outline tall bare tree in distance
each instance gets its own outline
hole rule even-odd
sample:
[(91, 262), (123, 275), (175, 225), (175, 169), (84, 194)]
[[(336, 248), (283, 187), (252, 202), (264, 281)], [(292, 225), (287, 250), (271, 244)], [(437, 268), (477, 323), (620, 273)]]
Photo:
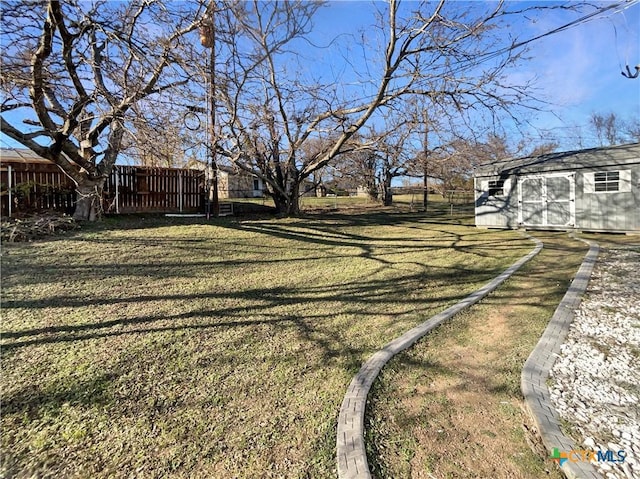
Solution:
[(593, 112), (589, 118), (589, 124), (596, 136), (597, 141), (600, 146), (610, 145), (614, 145), (627, 142), (640, 142), (640, 119), (633, 117), (625, 119), (613, 112), (603, 113)]
[[(224, 80), (218, 86), (221, 99), (219, 153), (240, 168), (262, 178), (280, 213), (295, 215), (299, 212), (298, 199), (302, 183), (341, 154), (352, 137), (366, 125), (379, 123), (381, 108), (396, 106), (408, 96), (423, 96), (435, 112), (459, 117), (459, 122), (471, 127), (475, 117), (492, 124), (505, 117), (518, 121), (513, 109), (536, 103), (528, 83), (517, 84), (507, 81), (507, 72), (521, 63), (523, 48), (516, 48), (517, 40), (505, 32), (510, 21), (533, 15), (546, 6), (518, 6), (513, 12), (505, 2), (474, 2), (473, 7), (452, 1), (402, 3), (396, 0), (377, 4), (377, 25), (361, 33), (364, 62), (347, 58), (345, 65), (353, 66), (354, 87), (337, 77), (329, 78), (309, 74), (301, 48), (314, 48), (311, 36), (313, 17), (321, 6), (319, 2), (295, 1), (278, 3), (254, 1), (248, 2), (218, 2), (223, 14), (217, 16), (220, 45), (217, 65)], [(331, 144), (313, 156), (300, 154), (306, 142), (320, 139)]]

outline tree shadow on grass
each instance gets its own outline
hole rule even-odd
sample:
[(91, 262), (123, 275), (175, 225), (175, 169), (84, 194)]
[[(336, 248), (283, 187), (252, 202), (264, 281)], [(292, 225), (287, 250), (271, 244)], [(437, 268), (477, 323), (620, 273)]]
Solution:
[(201, 217), (167, 217), (163, 214), (136, 214), (108, 216), (97, 222), (86, 222), (81, 224), (81, 229), (72, 231), (65, 237), (51, 237), (46, 240), (55, 241), (84, 234), (98, 234), (111, 231), (127, 231), (153, 229), (161, 227), (188, 226), (192, 225), (231, 227), (240, 223), (263, 222), (285, 223), (292, 220), (308, 223), (333, 222), (338, 226), (368, 226), (401, 225), (405, 223), (422, 222), (426, 224), (440, 224), (450, 226), (473, 226), (473, 210), (465, 210), (464, 214), (449, 215), (449, 209), (435, 208), (427, 212), (408, 211), (403, 208), (392, 208), (380, 211), (376, 209), (331, 211), (325, 210), (315, 212), (303, 212), (299, 217), (276, 217), (272, 215), (262, 215), (228, 216), (208, 219)]
[[(315, 286), (254, 288), (241, 291), (217, 292), (193, 294), (164, 294), (111, 298), (62, 297), (49, 298), (45, 301), (35, 300), (6, 301), (2, 307), (9, 309), (29, 308), (76, 307), (134, 304), (155, 301), (173, 301), (208, 300), (214, 303), (221, 300), (246, 301), (237, 306), (193, 309), (173, 314), (162, 314), (127, 317), (79, 324), (59, 325), (13, 331), (2, 331), (2, 339), (8, 340), (45, 335), (41, 338), (27, 341), (6, 341), (2, 346), (7, 349), (32, 344), (79, 340), (100, 337), (104, 333), (81, 336), (77, 334), (123, 326), (148, 325), (166, 323), (171, 325), (148, 329), (147, 331), (233, 327), (278, 321), (278, 315), (270, 312), (286, 306), (309, 304), (315, 313), (304, 316), (318, 321), (332, 318), (338, 311), (326, 311), (325, 305), (332, 305), (337, 302), (346, 306), (338, 312), (345, 315), (364, 315), (374, 311), (384, 315), (389, 304), (404, 306), (403, 312), (419, 315), (432, 308), (434, 302), (444, 305), (460, 300), (467, 294), (463, 288), (469, 284), (464, 274), (473, 274), (477, 282), (488, 281), (499, 273), (501, 269), (479, 271), (460, 267), (448, 269), (440, 268), (436, 271), (425, 270), (398, 278), (354, 281), (335, 285)], [(401, 293), (426, 282), (433, 284), (460, 285), (456, 294), (434, 296), (430, 302), (420, 295), (414, 297)], [(218, 318), (221, 320), (197, 325), (181, 324), (190, 319)], [(254, 321), (245, 319), (247, 315), (265, 317), (270, 319)], [(119, 331), (103, 335), (131, 334), (131, 331)], [(73, 333), (62, 337), (56, 336), (64, 333)]]
[[(424, 230), (430, 237), (410, 239), (408, 247), (402, 238), (377, 238), (336, 229), (335, 225), (296, 223), (301, 229), (292, 232), (290, 225), (252, 222), (248, 225), (238, 224), (228, 227), (265, 234), (287, 240), (331, 247), (352, 247), (360, 249), (360, 256), (379, 264), (379, 271), (385, 268), (417, 268), (417, 272), (384, 279), (361, 278), (335, 285), (251, 288), (239, 291), (174, 294), (161, 293), (116, 297), (91, 297), (71, 295), (36, 299), (5, 300), (3, 306), (8, 309), (73, 307), (87, 308), (111, 305), (141, 304), (157, 301), (179, 301), (183, 310), (169, 314), (163, 313), (126, 316), (77, 324), (64, 324), (2, 332), (3, 350), (8, 351), (29, 346), (149, 333), (220, 330), (261, 325), (292, 325), (308, 333), (313, 323), (316, 333), (322, 329), (322, 323), (332, 319), (336, 313), (356, 318), (373, 313), (394, 316), (397, 324), (415, 325), (418, 318), (432, 315), (470, 294), (468, 276), (476, 283), (484, 284), (501, 272), (502, 268), (486, 269), (453, 262), (448, 267), (432, 267), (425, 263), (386, 260), (385, 255), (446, 249), (452, 245), (459, 250), (484, 256), (487, 252), (475, 253), (474, 248), (489, 248), (481, 232), (474, 232), (472, 238), (465, 238), (460, 234), (427, 226)], [(153, 273), (163, 278), (167, 277), (166, 271), (174, 271), (175, 276), (187, 276), (193, 268), (206, 268), (210, 263), (201, 261), (187, 265), (163, 260), (153, 265), (131, 263), (94, 266), (75, 266), (66, 269), (64, 273), (77, 279), (91, 280), (98, 270), (101, 277), (123, 274), (130, 275), (133, 268), (145, 276)], [(305, 318), (292, 319), (277, 311), (282, 307), (307, 304)], [(339, 216), (343, 227), (365, 223), (378, 225), (383, 220), (366, 217), (346, 218)], [(437, 285), (445, 285), (457, 292), (450, 294), (411, 294), (426, 285), (437, 290)], [(47, 281), (61, 273), (57, 268), (39, 275)], [(211, 303), (201, 307), (189, 308), (188, 301)], [(219, 263), (231, 267), (239, 264), (239, 259)], [(344, 305), (339, 311), (327, 311), (327, 307), (334, 308), (336, 303)], [(277, 258), (260, 261), (297, 261)], [(232, 302), (234, 306), (224, 306), (224, 302)], [(352, 257), (345, 253), (336, 257)], [(324, 343), (328, 355), (333, 354)], [(391, 303), (396, 307), (386, 311)], [(331, 335), (330, 329), (322, 334)], [(416, 228), (414, 220), (409, 223)], [(516, 241), (519, 248), (523, 242)], [(390, 251), (383, 250), (387, 244)]]
[[(342, 215), (335, 221), (308, 221), (300, 219), (287, 222), (228, 222), (225, 228), (238, 233), (224, 237), (202, 238), (158, 238), (132, 237), (122, 238), (96, 237), (87, 240), (100, 244), (111, 244), (126, 254), (128, 249), (152, 247), (178, 249), (188, 254), (182, 262), (166, 261), (170, 254), (152, 258), (147, 264), (128, 261), (114, 264), (86, 264), (44, 265), (39, 267), (39, 274), (26, 278), (22, 275), (6, 275), (5, 282), (8, 286), (17, 281), (23, 284), (49, 281), (51, 276), (58, 276), (60, 266), (64, 267), (68, 278), (89, 281), (109, 277), (138, 275), (145, 277), (177, 277), (190, 274), (199, 268), (229, 269), (229, 274), (233, 274), (233, 268), (246, 265), (273, 264), (292, 261), (314, 261), (328, 258), (337, 259), (359, 256), (379, 263), (381, 270), (392, 265), (387, 256), (452, 248), (459, 252), (488, 257), (498, 251), (528, 246), (528, 240), (514, 240), (512, 236), (501, 245), (495, 241), (496, 232), (472, 229), (464, 230), (436, 228), (429, 224), (422, 228), (416, 225), (416, 220), (411, 216), (403, 218), (398, 215), (386, 215), (382, 218), (362, 217), (347, 217)], [(373, 232), (367, 235), (352, 232), (347, 229), (353, 226), (373, 225), (408, 226), (416, 231), (415, 237), (379, 237)], [(259, 234), (287, 241), (275, 246), (272, 240), (267, 246), (259, 246), (260, 242), (253, 239), (253, 245), (239, 240), (244, 233)], [(238, 251), (251, 256), (248, 260), (223, 258), (226, 253), (234, 254)], [(294, 258), (279, 257), (277, 253), (285, 253), (291, 247), (302, 254)], [(196, 253), (194, 259), (212, 253), (210, 260), (190, 260), (188, 252)], [(353, 248), (361, 251), (356, 254), (343, 252), (345, 248)], [(12, 268), (4, 268), (9, 274)]]
[[(234, 307), (188, 309), (183, 312), (118, 318), (79, 324), (51, 326), (2, 332), (6, 349), (44, 343), (53, 343), (145, 332), (230, 327), (262, 322), (243, 318), (248, 314), (268, 318), (263, 321), (270, 324), (279, 320), (278, 316), (269, 317), (273, 309), (296, 304), (309, 304), (319, 311), (336, 302), (347, 305), (342, 314), (362, 315), (391, 303), (405, 306), (404, 311), (418, 317), (433, 309), (433, 303), (445, 305), (460, 300), (472, 291), (464, 291), (470, 275), (476, 283), (488, 281), (501, 272), (501, 268), (481, 268), (464, 264), (462, 259), (445, 267), (433, 267), (423, 262), (390, 260), (385, 257), (432, 250), (439, 251), (452, 247), (457, 251), (482, 256), (493, 256), (498, 248), (511, 249), (528, 245), (528, 240), (517, 240), (501, 245), (492, 244), (484, 238), (489, 232), (474, 230), (466, 234), (426, 225), (423, 231), (414, 216), (386, 215), (349, 216), (339, 215), (333, 222), (296, 220), (292, 222), (228, 222), (227, 228), (272, 236), (295, 244), (308, 243), (315, 249), (319, 246), (330, 248), (326, 256), (316, 254), (312, 259), (363, 257), (378, 264), (379, 268), (365, 278), (335, 285), (313, 286), (252, 288), (240, 291), (175, 294), (152, 294), (117, 297), (87, 297), (82, 294), (35, 299), (5, 300), (2, 307), (9, 309), (24, 308), (86, 307), (112, 305), (137, 304), (154, 301), (207, 301), (244, 300), (250, 303)], [(189, 263), (173, 262), (162, 258), (154, 264), (135, 263), (65, 266), (65, 274), (75, 280), (95, 281), (101, 278), (135, 274), (162, 278), (173, 277), (187, 277), (194, 271), (215, 265), (218, 274), (226, 267), (231, 275), (234, 268), (243, 264), (242, 260), (197, 261)], [(408, 225), (417, 230), (416, 238), (384, 238), (350, 232), (346, 229), (353, 226), (377, 226), (390, 224)], [(430, 297), (410, 294), (422, 285), (460, 286), (458, 294)], [(367, 279), (386, 268), (417, 269), (418, 273), (403, 273), (391, 279)], [(309, 261), (308, 256), (297, 258), (260, 258), (250, 263), (267, 265), (282, 262)], [(59, 268), (52, 266), (50, 270), (40, 268), (39, 281), (49, 282), (60, 275)], [(358, 248), (359, 254), (333, 253), (333, 248)], [(312, 315), (316, 321), (330, 318), (331, 314)], [(154, 327), (130, 329), (137, 325), (149, 325)], [(190, 239), (178, 238), (177, 242), (186, 241), (191, 248)], [(201, 321), (214, 316), (221, 321)], [(184, 324), (195, 319), (199, 324)], [(119, 331), (107, 331), (116, 326)]]
[[(489, 281), (503, 268), (482, 268), (455, 261), (447, 267), (434, 267), (425, 262), (407, 262), (391, 256), (406, 251), (446, 251), (460, 237), (459, 247), (473, 252), (473, 244), (485, 254), (487, 248), (484, 233), (469, 239), (456, 232), (437, 233), (432, 231), (429, 238), (420, 239), (420, 227), (416, 228), (416, 238), (406, 241), (341, 231), (322, 233), (323, 225), (301, 225), (292, 237), (287, 237), (286, 225), (276, 229), (251, 222), (251, 232), (271, 236), (313, 249), (327, 248), (330, 253), (345, 245), (352, 247), (382, 268), (398, 267), (399, 276), (382, 278), (358, 277), (337, 285), (306, 285), (248, 288), (242, 291), (184, 292), (149, 291), (142, 295), (126, 294), (122, 297), (104, 296), (83, 298), (79, 293), (39, 300), (26, 297), (9, 303), (10, 308), (88, 307), (86, 311), (105, 315), (80, 324), (55, 324), (49, 327), (12, 331), (2, 336), (11, 344), (8, 353), (27, 351), (39, 355), (68, 351), (85, 355), (82, 361), (93, 361), (96, 346), (104, 354), (121, 355), (117, 363), (107, 362), (103, 375), (80, 381), (80, 388), (99, 388), (103, 380), (116, 383), (112, 389), (139, 382), (144, 385), (127, 407), (145, 409), (144, 400), (155, 392), (151, 382), (171, 380), (173, 359), (187, 361), (178, 374), (185, 375), (175, 389), (186, 397), (188, 388), (205, 375), (216, 377), (214, 387), (206, 390), (206, 394), (217, 395), (218, 385), (236, 381), (235, 371), (247, 370), (244, 380), (258, 385), (252, 394), (264, 387), (268, 400), (279, 399), (282, 388), (289, 388), (296, 397), (302, 384), (320, 391), (323, 385), (301, 379), (320, 369), (334, 377), (347, 378), (358, 370), (363, 359), (401, 332), (466, 296), (472, 275), (477, 282)], [(141, 273), (160, 279), (172, 268), (179, 277), (209, 266), (207, 260), (199, 260), (194, 268), (160, 256), (154, 265), (134, 264)], [(97, 280), (104, 275), (119, 274), (129, 265), (79, 266), (70, 273), (64, 270), (47, 272), (51, 282), (55, 275), (78, 274), (85, 280)], [(335, 422), (327, 419), (319, 436), (310, 435), (310, 439), (322, 449), (322, 464), (332, 463), (333, 457), (326, 459), (327, 450), (332, 453), (335, 434)], [(41, 411), (45, 411), (49, 402), (56, 408), (62, 398), (48, 389), (35, 393), (35, 404), (42, 404)], [(179, 310), (167, 314), (151, 310), (153, 301), (179, 301)], [(17, 390), (10, 398), (19, 415), (28, 394), (27, 390)], [(376, 330), (377, 324), (367, 325), (368, 313), (388, 316), (380, 327), (389, 329), (384, 332)], [(283, 364), (296, 372), (287, 381), (278, 382), (276, 369)], [(150, 302), (145, 310), (127, 313), (125, 305)], [(328, 409), (338, 408), (340, 391), (331, 391)], [(270, 261), (291, 261), (295, 266), (300, 259), (263, 258), (261, 264), (268, 267)], [(261, 432), (263, 425), (249, 422), (243, 428)], [(425, 290), (414, 296), (409, 293), (426, 285), (434, 290), (434, 295)], [(355, 324), (362, 318), (362, 330), (350, 331), (352, 317)], [(303, 303), (308, 304), (301, 315), (296, 315), (294, 306)], [(95, 400), (99, 403), (109, 398), (98, 389)], [(87, 341), (101, 338), (128, 338), (124, 341)], [(144, 374), (148, 367), (157, 367), (156, 376)], [(444, 285), (452, 287), (446, 294), (435, 293)], [(128, 374), (125, 382), (119, 381), (120, 368)], [(217, 380), (220, 368), (231, 377)], [(299, 349), (287, 348), (288, 342), (300, 342)], [(78, 394), (64, 385), (61, 394)], [(251, 345), (243, 355), (236, 353), (244, 345)], [(233, 393), (252, 395), (245, 388)], [(344, 315), (348, 320), (335, 321), (336, 315)], [(238, 260), (232, 259), (229, 265), (238, 266)], [(123, 307), (100, 310), (101, 306)], [(194, 359), (193, 350), (203, 354)], [(234, 225), (232, 229), (242, 229), (245, 225)], [(89, 398), (82, 405), (90, 405), (93, 399)], [(314, 228), (305, 236), (304, 228)], [(75, 377), (73, 373), (66, 373), (69, 380)], [(248, 399), (259, 404), (259, 397)], [(208, 243), (194, 243), (198, 248)], [(198, 413), (208, 410), (199, 406)], [(27, 347), (45, 345), (40, 349)], [(56, 381), (55, 374), (47, 380)], [(376, 241), (379, 249), (371, 247)], [(240, 400), (239, 407), (247, 405)]]
[(107, 372), (86, 378), (74, 378), (73, 383), (62, 384), (56, 382), (44, 388), (39, 384), (32, 384), (20, 387), (7, 396), (4, 396), (2, 401), (3, 415), (19, 413), (33, 416), (44, 407), (49, 412), (54, 413), (66, 404), (82, 406), (108, 404), (112, 400), (109, 396), (108, 391), (110, 384), (118, 376), (113, 372)]

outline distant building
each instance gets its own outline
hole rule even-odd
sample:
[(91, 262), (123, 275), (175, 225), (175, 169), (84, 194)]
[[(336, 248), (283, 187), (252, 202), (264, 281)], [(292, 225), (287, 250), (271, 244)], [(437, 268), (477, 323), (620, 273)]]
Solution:
[(235, 198), (258, 198), (264, 196), (264, 185), (262, 179), (248, 172), (242, 170), (238, 170), (225, 166), (218, 166), (218, 193), (220, 199)]
[(640, 232), (640, 143), (596, 148), (499, 161), (479, 167), (475, 171), (474, 177), (475, 193), (475, 226), (486, 228), (515, 228), (577, 230), (611, 232)]

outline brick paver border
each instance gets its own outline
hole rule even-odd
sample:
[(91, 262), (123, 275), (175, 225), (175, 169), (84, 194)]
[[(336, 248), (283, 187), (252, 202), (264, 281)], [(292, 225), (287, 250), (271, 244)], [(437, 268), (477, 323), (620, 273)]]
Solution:
[[(599, 252), (599, 247), (597, 243), (576, 238), (589, 244), (590, 248), (568, 290), (556, 310), (538, 343), (525, 363), (521, 377), (521, 390), (524, 397), (525, 407), (532, 419), (546, 449), (551, 456), (555, 447), (560, 451), (570, 451), (577, 448), (574, 442), (561, 432), (559, 415), (551, 403), (547, 382), (549, 374), (564, 341), (587, 286)], [(569, 479), (601, 479), (602, 477), (591, 464), (584, 462), (574, 462), (567, 460), (560, 468)]]
[(392, 357), (411, 346), (429, 332), (464, 309), (474, 304), (493, 291), (542, 249), (543, 245), (537, 238), (529, 237), (536, 243), (536, 247), (528, 254), (516, 262), (501, 274), (457, 304), (434, 316), (425, 322), (415, 327), (389, 343), (375, 353), (365, 362), (348, 387), (340, 409), (337, 427), (337, 456), (338, 478), (343, 479), (371, 479), (371, 474), (368, 466), (364, 436), (364, 419), (367, 395), (375, 379), (383, 367)]

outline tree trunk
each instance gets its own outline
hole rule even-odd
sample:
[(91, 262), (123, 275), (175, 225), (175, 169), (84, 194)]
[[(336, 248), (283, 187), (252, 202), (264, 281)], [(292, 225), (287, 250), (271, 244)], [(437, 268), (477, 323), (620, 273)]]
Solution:
[(73, 217), (76, 221), (98, 221), (102, 216), (102, 196), (105, 180), (101, 179), (97, 181), (93, 180), (85, 180), (78, 182), (76, 189), (77, 197), (76, 206)]
[(377, 201), (379, 197), (379, 194), (375, 179), (368, 179), (366, 183), (366, 189), (369, 200), (373, 201)]
[(384, 206), (391, 206), (393, 201), (393, 197), (392, 193), (391, 188), (392, 177), (389, 171), (384, 171), (380, 183), (380, 194), (382, 202)]
[(384, 206), (391, 206), (393, 202), (393, 197), (390, 186), (386, 184), (382, 186), (382, 202)]
[(296, 195), (290, 199), (286, 213), (287, 216), (291, 216), (293, 217), (301, 215), (300, 214), (299, 197), (296, 193)]
[(297, 195), (294, 197), (290, 198), (280, 195), (274, 195), (273, 197), (277, 214), (294, 217), (300, 215), (299, 200)]
[(299, 197), (299, 185), (291, 186), (291, 190), (285, 195), (278, 192), (272, 192), (270, 193), (274, 201), (276, 209), (276, 213), (288, 216), (299, 216), (300, 212)]

